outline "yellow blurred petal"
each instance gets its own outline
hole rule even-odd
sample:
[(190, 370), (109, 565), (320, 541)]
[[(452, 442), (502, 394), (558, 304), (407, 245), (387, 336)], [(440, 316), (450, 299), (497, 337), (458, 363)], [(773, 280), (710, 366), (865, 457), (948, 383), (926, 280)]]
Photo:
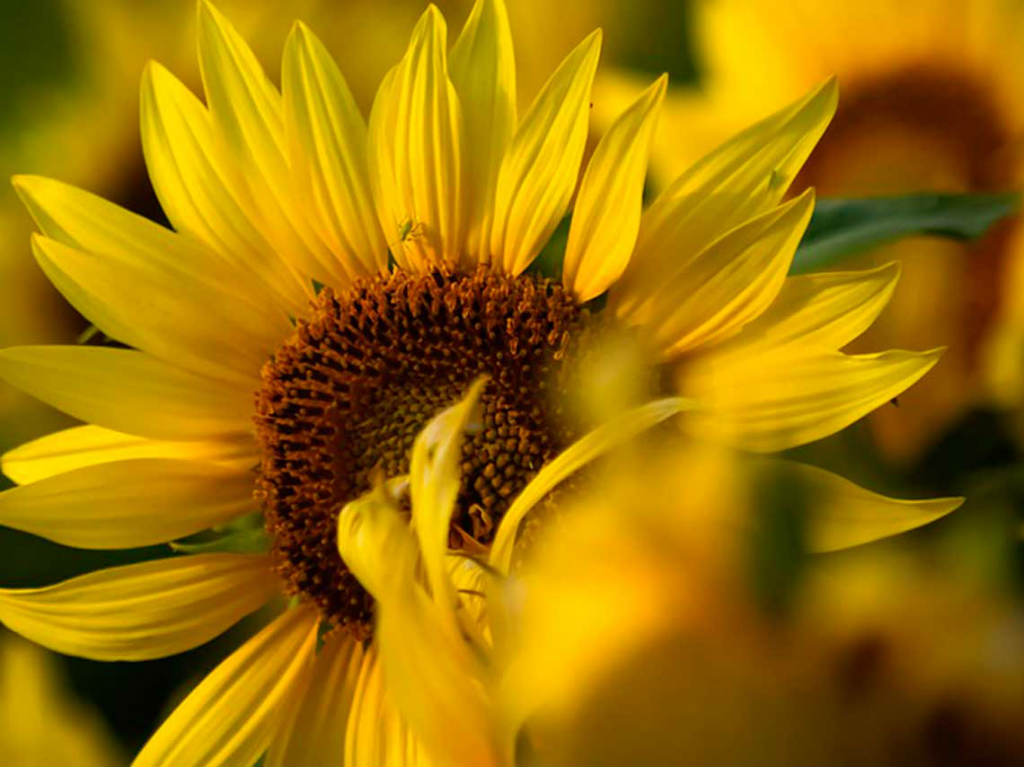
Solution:
[(205, 461), (240, 470), (256, 466), (259, 460), (257, 447), (250, 435), (239, 435), (237, 439), (214, 441), (178, 441), (152, 440), (92, 425), (83, 425), (56, 432), (22, 445), (0, 456), (0, 470), (19, 486), (88, 466), (132, 459), (157, 458)]
[(71, 765), (78, 767), (103, 767), (124, 762), (99, 713), (78, 696), (72, 688), (63, 665), (55, 655), (14, 635), (5, 632), (0, 638), (0, 730), (5, 734), (0, 749), (0, 763), (6, 767), (29, 765), (44, 767)]
[(269, 744), (285, 713), (281, 705), (292, 686), (296, 684), (314, 658), (318, 622), (313, 608), (301, 607), (285, 612), (213, 670), (175, 710), (150, 739), (133, 762), (133, 767), (185, 767), (189, 765), (212, 767), (224, 765), (249, 765), (255, 763)]
[(889, 498), (864, 489), (841, 477), (816, 467), (787, 462), (784, 471), (796, 475), (812, 503), (812, 513), (808, 520), (808, 545), (812, 551), (823, 552), (833, 551), (866, 543), (907, 531), (929, 523), (953, 511), (963, 503), (964, 498), (942, 498), (912, 501)]
[(463, 245), (464, 205), (461, 117), (458, 97), (448, 77), (445, 22), (437, 8), (431, 5), (416, 24), (407, 51), (399, 64), (386, 76), (371, 111), (369, 134), (370, 176), (381, 224), (395, 258), (402, 267), (424, 271), (441, 264), (457, 266)]
[(920, 352), (890, 351), (876, 354), (848, 355), (837, 352), (809, 350), (783, 351), (749, 355), (711, 356), (681, 370), (681, 390), (699, 404), (686, 420), (687, 428), (700, 437), (717, 439), (742, 448), (758, 451), (777, 451), (816, 440), (836, 432), (897, 396), (919, 379), (938, 362), (942, 350)]
[(642, 197), (650, 144), (667, 86), (667, 76), (663, 75), (651, 86), (611, 126), (598, 145), (585, 172), (573, 213), (564, 260), (563, 283), (582, 301), (587, 301), (604, 292), (625, 270), (635, 243), (642, 211)]
[(234, 159), (243, 173), (256, 209), (255, 220), (268, 241), (303, 274), (327, 283), (335, 272), (336, 261), (316, 232), (296, 192), (295, 178), (289, 166), (280, 94), (266, 76), (252, 51), (227, 19), (206, 0), (200, 0), (198, 16), (199, 59), (208, 105), (216, 126), (234, 155)]
[(814, 203), (813, 190), (808, 190), (797, 198), (732, 230), (679, 270), (661, 276), (661, 289), (651, 286), (651, 294), (645, 304), (628, 313), (620, 313), (628, 322), (646, 326), (665, 357), (671, 358), (701, 346), (713, 344), (733, 335), (768, 308), (781, 289), (796, 249), (810, 219)]
[(363, 496), (345, 505), (339, 515), (337, 526), (338, 547), (341, 558), (367, 591), (379, 601), (398, 589), (406, 588), (405, 583), (414, 579), (418, 556), (416, 542), (406, 519), (385, 486), (378, 486)]
[(412, 526), (417, 536), (425, 570), (435, 603), (450, 618), (454, 618), (455, 596), (448, 578), (446, 559), (451, 521), (460, 485), (463, 435), (470, 419), (473, 414), (486, 381), (482, 379), (474, 383), (463, 399), (434, 418), (418, 435), (413, 446), (410, 465), (410, 490), (412, 506)]
[(286, 313), (277, 310), (271, 300), (263, 308), (207, 282), (204, 273), (185, 268), (183, 264), (161, 263), (142, 254), (92, 254), (63, 244), (34, 234), (32, 241), (34, 256), (45, 274), (64, 297), (107, 335), (162, 360), (222, 380), (251, 391), (258, 386), (258, 373), (269, 354), (290, 331)]
[(147, 169), (163, 210), (176, 230), (197, 237), (236, 269), (245, 272), (255, 269), (265, 286), (279, 295), (282, 303), (293, 311), (305, 309), (305, 293), (298, 278), (264, 238), (251, 217), (255, 207), (233, 158), (229, 157), (205, 107), (190, 90), (159, 64), (149, 62), (143, 76), (141, 90), (141, 134)]
[(513, 45), (505, 0), (477, 0), (451, 52), (450, 70), (451, 78), (461, 103), (465, 130), (465, 145), (470, 149), (465, 156), (468, 209), (468, 222), (464, 260), (470, 266), (488, 256), (488, 244), (493, 223), (494, 196), (498, 173), (506, 147), (515, 130), (517, 121), (516, 78)]
[(480, 657), (464, 639), (457, 627), (447, 621), (421, 590), (409, 588), (380, 603), (377, 635), (384, 680), (397, 708), (409, 721), (410, 729), (417, 734), (430, 754), (439, 762), (447, 764), (491, 765), (512, 762), (507, 756), (503, 759), (492, 730), (492, 705), (485, 685)]
[(366, 125), (341, 72), (321, 41), (303, 24), (297, 23), (287, 41), (282, 66), (282, 84), (285, 128), (294, 172), (299, 174), (309, 196), (312, 210), (321, 222), (320, 227), (347, 280), (381, 271), (387, 265), (387, 244), (376, 218), (369, 182), (366, 149)]
[(313, 664), (306, 685), (295, 689), (285, 707), (289, 709), (290, 719), (274, 737), (263, 763), (268, 767), (304, 767), (340, 764), (345, 752), (345, 737), (357, 681), (363, 666), (364, 650), (362, 644), (343, 633), (326, 639)]
[(622, 310), (629, 310), (635, 302), (642, 302), (651, 286), (657, 286), (665, 271), (674, 271), (696, 257), (712, 242), (731, 229), (777, 205), (830, 120), (836, 106), (837, 88), (834, 80), (830, 80), (799, 101), (741, 133), (698, 162), (664, 191), (643, 215), (635, 249), (627, 269), (613, 294)]
[(0, 589), (0, 621), (9, 628), (46, 647), (65, 654), (105, 661), (136, 661), (164, 657), (189, 650), (214, 638), (268, 601), (281, 587), (270, 560), (265, 556), (219, 553), (163, 559), (101, 570), (43, 588)]
[(588, 133), (590, 92), (601, 49), (601, 32), (597, 29), (569, 54), (545, 85), (523, 119), (505, 154), (498, 176), (495, 200), (494, 226), (490, 240), (490, 259), (506, 273), (517, 276), (529, 265), (549, 238), (568, 208), (576, 183)]
[(430, 767), (434, 764), (438, 767), (449, 763), (432, 760), (420, 740), (411, 732), (407, 721), (396, 708), (385, 684), (376, 648), (371, 646), (364, 656), (357, 681), (345, 738), (344, 765), (394, 765)]
[(595, 429), (577, 441), (542, 468), (515, 499), (502, 519), (489, 555), (489, 564), (505, 574), (509, 570), (517, 531), (523, 518), (539, 501), (565, 479), (585, 465), (617, 446), (633, 438), (644, 431), (690, 407), (690, 401), (679, 398), (668, 398), (654, 401), (625, 413)]
[(0, 378), (76, 418), (119, 431), (160, 439), (191, 440), (248, 433), (251, 429), (251, 396), (217, 382), (171, 366), (137, 351), (104, 347), (74, 346), (24, 346), (0, 350)]
[(85, 467), (0, 493), (0, 524), (35, 534), (69, 546), (100, 549), (128, 548), (156, 544), (195, 533), (252, 510), (253, 477), (251, 472), (234, 470), (204, 462), (166, 459), (136, 459)]
[(894, 262), (875, 269), (845, 272), (829, 272), (788, 277), (778, 295), (768, 310), (744, 328), (729, 348), (729, 353), (750, 354), (759, 350), (790, 345), (816, 346), (822, 349), (836, 350), (846, 345), (869, 327), (889, 301), (900, 274), (899, 264)]

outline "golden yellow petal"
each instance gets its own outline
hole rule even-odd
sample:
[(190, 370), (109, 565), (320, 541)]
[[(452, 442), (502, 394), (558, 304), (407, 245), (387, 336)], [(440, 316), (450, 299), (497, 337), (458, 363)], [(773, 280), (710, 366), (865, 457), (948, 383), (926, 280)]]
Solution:
[(493, 224), (493, 210), (498, 171), (507, 146), (515, 131), (517, 122), (516, 79), (513, 45), (505, 0), (476, 0), (463, 29), (452, 49), (450, 66), (451, 78), (461, 103), (465, 130), (465, 144), (470, 150), (465, 155), (468, 210), (468, 221), (464, 257), (465, 265), (473, 265), (487, 257), (490, 234)]
[(650, 284), (645, 302), (627, 311), (617, 307), (617, 313), (630, 324), (643, 326), (652, 335), (665, 358), (672, 358), (701, 346), (709, 346), (733, 335), (768, 308), (781, 289), (794, 254), (812, 213), (814, 201), (813, 191), (809, 190), (798, 197), (732, 230), (677, 270), (663, 274), (658, 285)]
[(0, 456), (0, 468), (9, 479), (21, 486), (77, 469), (100, 464), (133, 459), (154, 458), (191, 460), (210, 462), (241, 471), (256, 466), (259, 460), (258, 448), (250, 435), (241, 435), (230, 440), (190, 441), (152, 440), (92, 425), (83, 425), (55, 432), (22, 445)]
[(164, 363), (141, 352), (117, 348), (82, 346), (23, 346), (0, 350), (0, 378), (76, 418), (115, 430), (152, 438), (186, 440), (226, 437), (251, 432), (251, 394)]
[(658, 285), (660, 276), (682, 267), (728, 231), (777, 205), (832, 117), (838, 99), (835, 80), (830, 80), (799, 101), (741, 133), (698, 162), (664, 191), (643, 215), (635, 249), (626, 271), (612, 294), (623, 311), (644, 300), (650, 287)]
[(445, 21), (436, 7), (430, 6), (417, 23), (404, 56), (383, 82), (371, 112), (369, 134), (370, 175), (380, 221), (392, 252), (401, 267), (423, 271), (442, 264), (458, 266), (464, 238), (463, 142), (459, 99), (448, 77)]
[(294, 312), (303, 310), (307, 303), (300, 275), (293, 272), (259, 230), (259, 223), (253, 220), (256, 207), (238, 167), (214, 127), (208, 110), (189, 89), (158, 63), (149, 62), (143, 75), (140, 98), (142, 143), (148, 171), (162, 208), (176, 231), (194, 236), (215, 251), (244, 278), (252, 270), (259, 276), (262, 288), (278, 296), (282, 304)]
[(69, 546), (100, 549), (130, 548), (161, 543), (198, 532), (252, 510), (253, 477), (250, 471), (240, 471), (204, 462), (166, 459), (135, 459), (85, 467), (0, 493), (0, 524), (35, 534)]
[(635, 243), (642, 211), (642, 197), (650, 144), (667, 86), (667, 75), (660, 78), (642, 94), (640, 98), (613, 123), (598, 145), (585, 172), (575, 206), (566, 249), (562, 282), (582, 301), (587, 301), (604, 292), (625, 270)]
[(839, 350), (867, 329), (889, 301), (900, 274), (899, 264), (894, 262), (875, 269), (845, 272), (829, 272), (788, 277), (772, 305), (760, 316), (748, 325), (730, 344), (729, 353), (750, 354), (760, 350), (791, 345), (812, 346), (829, 350)]
[(454, 621), (455, 596), (448, 577), (446, 559), (451, 521), (460, 487), (463, 436), (487, 380), (482, 379), (474, 383), (463, 399), (434, 418), (418, 435), (412, 449), (409, 478), (412, 507), (411, 523), (418, 540), (423, 564), (434, 601), (450, 621)]
[(395, 707), (383, 678), (376, 647), (372, 645), (364, 655), (356, 685), (345, 740), (344, 765), (402, 765), (406, 767), (441, 767), (447, 763), (432, 759), (419, 739), (410, 730), (407, 721)]
[(286, 706), (290, 718), (275, 735), (264, 761), (265, 767), (305, 767), (341, 764), (345, 753), (345, 737), (357, 681), (363, 666), (364, 650), (362, 644), (343, 634), (326, 637), (313, 663), (306, 685), (294, 689)]
[(187, 267), (184, 263), (158, 260), (143, 251), (118, 253), (89, 253), (35, 234), (32, 241), (34, 256), (45, 274), (72, 305), (109, 336), (164, 361), (221, 380), (251, 392), (258, 384), (258, 373), (267, 356), (291, 331), (286, 312), (270, 298), (262, 308), (252, 301), (260, 294), (244, 297), (231, 294), (219, 284), (210, 283), (210, 275)]
[[(297, 185), (289, 164), (280, 94), (267, 78), (254, 54), (232, 25), (206, 0), (200, 0), (198, 18), (199, 56), (207, 103), (215, 125), (243, 175), (255, 207), (253, 218), (258, 224), (264, 237), (273, 245), (282, 258), (288, 259), (301, 274), (328, 284), (337, 262), (317, 232), (297, 190)], [(306, 288), (311, 295), (313, 289), (310, 283)]]
[(590, 92), (601, 48), (601, 34), (599, 29), (589, 36), (569, 54), (545, 85), (523, 119), (505, 154), (498, 174), (495, 202), (494, 224), (490, 240), (490, 260), (505, 273), (517, 276), (529, 265), (549, 238), (568, 208), (577, 180), (588, 133)]
[(546, 495), (565, 479), (585, 465), (608, 451), (691, 406), (688, 401), (680, 398), (667, 398), (654, 401), (625, 413), (595, 429), (580, 439), (543, 467), (514, 500), (499, 525), (489, 557), (490, 565), (505, 574), (509, 570), (516, 536), (520, 523), (528, 512)]
[(368, 176), (366, 125), (341, 72), (321, 41), (303, 23), (297, 23), (287, 41), (282, 66), (282, 84), (285, 129), (293, 172), (299, 175), (302, 191), (337, 262), (341, 284), (355, 278), (380, 272), (387, 266), (387, 244), (376, 217)]
[(286, 611), (213, 670), (173, 712), (146, 744), (133, 762), (133, 767), (188, 767), (219, 767), (225, 765), (249, 765), (255, 763), (267, 747), (283, 719), (282, 703), (314, 658), (318, 623), (315, 611), (307, 606)]
[(964, 498), (940, 498), (921, 500), (902, 500), (886, 497), (859, 487), (846, 479), (816, 467), (786, 461), (782, 470), (796, 477), (813, 502), (811, 515), (808, 520), (808, 545), (812, 551), (822, 552), (833, 551), (866, 543), (907, 531), (927, 524), (953, 511), (963, 503)]
[(876, 354), (848, 355), (833, 351), (785, 348), (749, 355), (712, 355), (680, 370), (680, 390), (699, 404), (684, 422), (689, 430), (700, 437), (720, 440), (745, 449), (765, 452), (781, 450), (816, 440), (834, 433), (896, 397), (919, 379), (938, 362), (942, 350), (920, 352), (890, 351)]
[(101, 570), (42, 588), (0, 589), (0, 621), (9, 628), (42, 645), (65, 654), (105, 661), (135, 661), (164, 657), (194, 648), (217, 636), (269, 600), (281, 587), (268, 556), (217, 553), (169, 558)]

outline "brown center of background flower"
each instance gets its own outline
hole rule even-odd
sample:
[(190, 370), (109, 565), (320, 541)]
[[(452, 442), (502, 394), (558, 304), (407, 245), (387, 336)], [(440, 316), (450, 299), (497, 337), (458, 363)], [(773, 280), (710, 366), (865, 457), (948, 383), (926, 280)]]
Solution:
[(572, 341), (589, 321), (589, 316), (557, 282), (528, 276), (512, 278), (481, 269), (472, 275), (395, 273), (359, 282), (340, 295), (327, 288), (316, 299), (312, 314), (264, 367), (255, 420), (263, 451), (256, 495), (264, 509), (278, 569), (293, 594), (305, 594), (317, 603), (327, 621), (365, 636), (372, 616), (372, 600), (341, 560), (336, 547), (336, 518), (343, 504), (368, 490), (376, 473), (389, 478), (407, 472), (413, 439), (429, 419), (461, 398), (475, 378), (488, 376), (482, 399), (482, 427), (466, 437), (463, 447), (462, 484), (451, 533), (454, 546), (472, 539), (486, 546), (511, 500), (540, 467), (573, 439), (555, 392), (558, 375)]

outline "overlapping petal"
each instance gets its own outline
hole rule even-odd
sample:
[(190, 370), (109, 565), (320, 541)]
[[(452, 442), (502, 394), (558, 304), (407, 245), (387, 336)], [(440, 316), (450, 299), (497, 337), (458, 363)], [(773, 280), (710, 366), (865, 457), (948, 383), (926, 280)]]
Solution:
[(189, 440), (225, 437), (250, 432), (251, 404), (241, 390), (169, 365), (140, 352), (116, 348), (56, 345), (13, 347), (0, 351), (0, 378), (76, 418), (115, 430), (158, 439)]
[(381, 85), (371, 112), (369, 134), (370, 177), (380, 221), (398, 265), (420, 271), (443, 264), (453, 267), (459, 264), (465, 224), (464, 173), (462, 122), (458, 96), (448, 76), (445, 20), (433, 5), (423, 15), (414, 30), (406, 54)]
[(367, 655), (361, 643), (346, 635), (328, 637), (319, 650), (303, 684), (294, 686), (285, 705), (289, 718), (275, 735), (264, 761), (267, 767), (308, 767), (312, 765), (330, 765), (342, 763), (345, 752), (345, 738), (356, 685)]
[(284, 717), (282, 703), (313, 661), (316, 646), (317, 624), (315, 611), (309, 607), (300, 607), (284, 613), (224, 661), (195, 688), (164, 722), (136, 757), (132, 767), (180, 767), (187, 765), (214, 767), (255, 763), (266, 749)]
[(652, 335), (665, 358), (670, 359), (698, 347), (715, 344), (736, 333), (767, 309), (783, 285), (790, 263), (812, 213), (814, 198), (812, 190), (734, 229), (710, 245), (705, 251), (675, 270), (666, 273), (659, 288), (652, 286), (643, 303), (628, 310), (619, 309), (619, 316), (629, 323), (642, 326)]
[(100, 549), (130, 548), (161, 543), (201, 531), (252, 510), (252, 473), (199, 461), (147, 458), (87, 466), (0, 493), (0, 524), (35, 534), (69, 546)]
[(280, 587), (269, 559), (265, 556), (216, 553), (164, 559), (105, 569), (43, 588), (0, 589), (0, 621), (9, 628), (57, 652), (104, 661), (135, 661), (169, 656), (203, 644), (267, 602)]
[(563, 283), (583, 302), (604, 292), (625, 270), (635, 243), (642, 213), (642, 196), (650, 144), (667, 86), (667, 76), (662, 76), (641, 95), (639, 99), (614, 122), (596, 148), (584, 175), (574, 210), (567, 243), (563, 271)]
[(279, 296), (283, 304), (293, 311), (304, 309), (306, 295), (300, 276), (279, 256), (260, 230), (259, 222), (253, 219), (255, 204), (236, 161), (217, 130), (207, 109), (191, 91), (162, 66), (151, 61), (144, 72), (141, 89), (141, 135), (148, 173), (164, 213), (177, 231), (189, 234), (210, 247), (240, 274), (255, 272), (269, 290)]
[(367, 128), (343, 76), (323, 44), (304, 24), (297, 23), (287, 41), (282, 66), (282, 87), (284, 103), (284, 121), (292, 170), (299, 178), (301, 188), (337, 261), (345, 281), (379, 272), (387, 265), (387, 244), (376, 217), (369, 180), (366, 150)]
[(505, 150), (515, 131), (517, 119), (516, 76), (511, 32), (504, 0), (477, 0), (451, 52), (450, 68), (451, 78), (461, 103), (465, 130), (465, 145), (470, 151), (465, 152), (467, 209), (466, 264), (471, 266), (487, 256), (494, 212), (494, 198), (497, 176)]
[(739, 134), (693, 166), (663, 192), (643, 215), (635, 249), (626, 271), (612, 294), (619, 311), (629, 311), (663, 281), (664, 273), (673, 273), (703, 252), (709, 244), (734, 228), (777, 205), (833, 115), (838, 100), (835, 80), (830, 80), (796, 103)]
[(570, 53), (548, 81), (521, 122), (507, 149), (498, 174), (495, 201), (494, 223), (490, 239), (490, 260), (505, 273), (517, 276), (533, 261), (567, 210), (576, 184), (587, 137), (590, 92), (600, 53), (601, 33), (596, 30)]
[(9, 451), (0, 458), (0, 468), (7, 477), (17, 484), (24, 485), (81, 468), (118, 461), (153, 458), (190, 460), (211, 462), (235, 469), (244, 470), (258, 465), (258, 450), (254, 440), (246, 434), (232, 439), (193, 441), (154, 440), (87, 424), (48, 434)]
[(710, 355), (705, 359), (684, 363), (679, 372), (680, 390), (695, 400), (696, 408), (685, 421), (691, 432), (748, 449), (763, 452), (780, 450), (810, 442), (836, 432), (902, 393), (937, 363), (942, 350), (922, 352), (890, 351), (876, 354), (850, 355), (812, 348), (783, 349), (748, 355)]

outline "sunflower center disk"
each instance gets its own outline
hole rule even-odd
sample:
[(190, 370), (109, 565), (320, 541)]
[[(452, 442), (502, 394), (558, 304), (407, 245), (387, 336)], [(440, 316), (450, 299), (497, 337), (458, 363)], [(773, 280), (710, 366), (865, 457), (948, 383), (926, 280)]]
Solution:
[(341, 295), (323, 289), (311, 315), (264, 367), (256, 420), (263, 452), (256, 494), (264, 508), (279, 572), (293, 591), (314, 599), (326, 619), (358, 634), (369, 630), (373, 601), (345, 566), (336, 548), (336, 517), (342, 505), (369, 489), (375, 472), (390, 477), (407, 472), (413, 439), (430, 418), (459, 400), (476, 377), (490, 377), (481, 399), (484, 426), (463, 441), (462, 485), (452, 524), (452, 546), (472, 540), (487, 545), (511, 500), (540, 467), (573, 439), (554, 393), (568, 350), (589, 317), (558, 284), (542, 278), (510, 277), (481, 270), (471, 275), (409, 275), (401, 271), (358, 283)]

